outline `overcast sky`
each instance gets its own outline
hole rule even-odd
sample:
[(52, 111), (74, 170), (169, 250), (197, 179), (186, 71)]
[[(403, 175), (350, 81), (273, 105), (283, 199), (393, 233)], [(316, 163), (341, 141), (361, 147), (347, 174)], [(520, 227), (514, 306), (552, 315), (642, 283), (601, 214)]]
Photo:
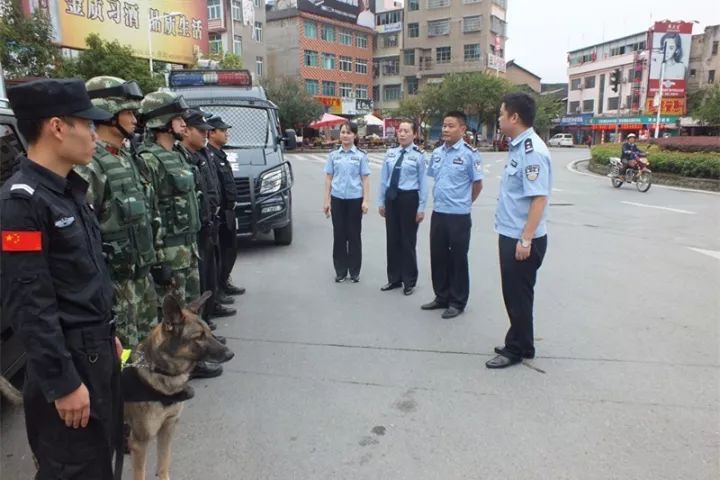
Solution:
[(514, 59), (521, 66), (542, 77), (542, 83), (567, 82), (567, 52), (602, 42), (647, 30), (654, 22), (667, 19), (671, 20), (698, 21), (693, 28), (693, 34), (702, 33), (706, 26), (720, 24), (720, 11), (717, 0), (563, 0), (508, 0), (507, 20), (508, 24), (506, 51), (506, 60)]

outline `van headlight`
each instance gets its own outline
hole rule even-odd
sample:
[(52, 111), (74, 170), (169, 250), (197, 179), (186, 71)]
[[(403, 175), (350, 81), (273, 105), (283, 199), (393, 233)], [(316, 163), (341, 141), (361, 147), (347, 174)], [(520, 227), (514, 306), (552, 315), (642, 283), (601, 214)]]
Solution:
[(261, 179), (260, 195), (265, 195), (274, 193), (280, 190), (283, 186), (285, 175), (285, 168), (278, 168), (269, 171), (262, 174)]

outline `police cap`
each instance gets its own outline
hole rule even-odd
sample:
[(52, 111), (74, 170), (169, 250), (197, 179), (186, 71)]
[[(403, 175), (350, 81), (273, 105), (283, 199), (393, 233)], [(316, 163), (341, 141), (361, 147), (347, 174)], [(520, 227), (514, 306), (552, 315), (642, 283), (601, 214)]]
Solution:
[(223, 121), (222, 117), (218, 116), (219, 115), (215, 115), (208, 119), (207, 123), (211, 125), (214, 129), (228, 129), (233, 127)]
[(199, 110), (191, 109), (183, 116), (187, 126), (196, 128), (200, 130), (205, 130), (207, 131), (216, 128), (208, 123), (206, 114)]
[(8, 97), (11, 107), (18, 119), (41, 119), (62, 116), (74, 117), (96, 121), (105, 121), (112, 118), (112, 114), (95, 107), (90, 100), (84, 82), (78, 79), (42, 79), (8, 88)]

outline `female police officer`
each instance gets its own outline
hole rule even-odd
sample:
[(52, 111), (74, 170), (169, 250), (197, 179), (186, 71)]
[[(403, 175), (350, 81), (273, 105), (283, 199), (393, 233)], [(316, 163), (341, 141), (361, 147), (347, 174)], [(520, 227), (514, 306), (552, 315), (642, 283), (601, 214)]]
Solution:
[(354, 284), (359, 281), (362, 255), (361, 236), (361, 227), (362, 215), (368, 212), (369, 184), (368, 177), (370, 173), (367, 155), (357, 147), (357, 126), (347, 122), (341, 125), (340, 133), (341, 147), (330, 152), (324, 171), (326, 173), (323, 210), (327, 216), (332, 215), (334, 240), (333, 251), (333, 260), (336, 273), (335, 282), (343, 282), (349, 273)]
[(412, 294), (418, 275), (416, 252), (417, 232), (419, 223), (423, 221), (427, 194), (426, 168), (424, 152), (412, 143), (416, 133), (415, 123), (403, 120), (399, 125), (397, 132), (399, 146), (388, 150), (382, 168), (378, 198), (379, 214), (385, 218), (386, 224), (387, 254), (387, 271), (388, 283), (380, 288), (383, 292), (404, 286), (403, 292), (406, 296)]

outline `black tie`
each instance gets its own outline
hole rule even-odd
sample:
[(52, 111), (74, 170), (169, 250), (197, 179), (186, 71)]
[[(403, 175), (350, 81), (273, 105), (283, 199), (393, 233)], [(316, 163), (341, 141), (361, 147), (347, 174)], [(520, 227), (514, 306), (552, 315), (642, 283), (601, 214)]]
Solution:
[(386, 192), (386, 200), (391, 201), (397, 198), (398, 189), (400, 173), (403, 160), (405, 154), (405, 150), (403, 149), (400, 156), (396, 162), (393, 171), (391, 175), (390, 184)]

